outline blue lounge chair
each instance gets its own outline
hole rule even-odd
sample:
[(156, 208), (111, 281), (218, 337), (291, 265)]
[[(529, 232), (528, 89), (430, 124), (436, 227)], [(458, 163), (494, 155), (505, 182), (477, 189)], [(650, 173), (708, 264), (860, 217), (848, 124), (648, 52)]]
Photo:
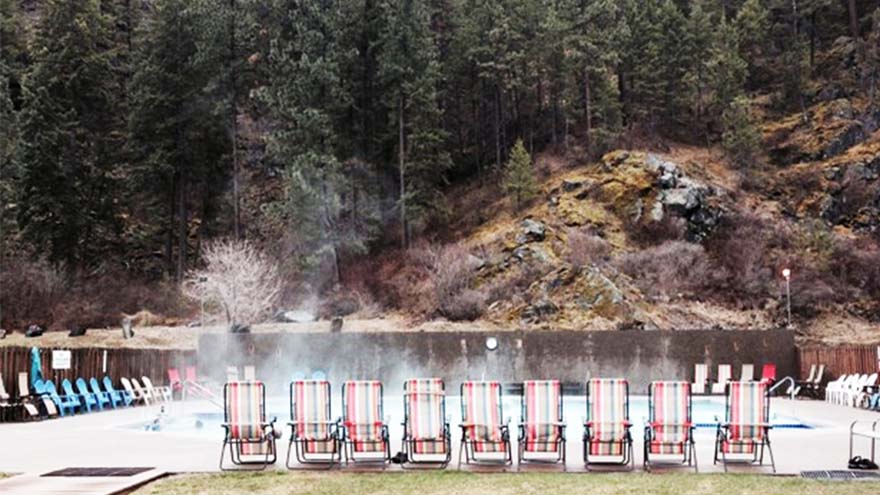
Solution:
[(53, 382), (49, 381), (44, 382), (44, 390), (46, 391), (58, 408), (61, 416), (66, 416), (68, 411), (73, 415), (81, 405), (81, 404), (77, 396), (72, 396), (68, 395), (62, 396), (58, 394), (56, 387)]
[[(76, 386), (78, 394), (85, 405), (88, 412), (92, 411), (93, 406), (98, 407), (98, 403), (94, 396), (88, 390), (86, 382), (81, 378), (76, 379)], [(69, 393), (73, 391), (71, 387), (71, 391), (67, 393)]]
[(105, 404), (109, 407), (116, 408), (116, 404), (112, 402), (108, 392), (102, 391), (98, 382), (93, 376), (88, 383), (95, 397), (98, 402), (100, 409), (104, 409)]
[(80, 395), (75, 392), (72, 384), (68, 379), (64, 379), (61, 384), (62, 390), (64, 392), (64, 396), (71, 399), (76, 401), (79, 411), (83, 412), (86, 405), (82, 399), (81, 401)]
[(113, 386), (112, 381), (109, 376), (104, 376), (103, 381), (104, 387), (110, 395), (112, 400), (117, 401), (122, 403), (126, 406), (130, 406), (134, 400), (131, 396), (127, 391), (123, 390), (116, 390)]

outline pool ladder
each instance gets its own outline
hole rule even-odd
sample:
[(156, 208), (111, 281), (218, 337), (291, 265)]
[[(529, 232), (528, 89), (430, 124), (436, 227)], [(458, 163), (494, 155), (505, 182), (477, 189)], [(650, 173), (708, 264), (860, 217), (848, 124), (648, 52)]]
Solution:
[(787, 376), (776, 382), (768, 391), (768, 394), (772, 394), (775, 390), (781, 387), (786, 382), (790, 383), (790, 386), (788, 390), (789, 399), (794, 400), (797, 389), (797, 385), (794, 379), (790, 376)]

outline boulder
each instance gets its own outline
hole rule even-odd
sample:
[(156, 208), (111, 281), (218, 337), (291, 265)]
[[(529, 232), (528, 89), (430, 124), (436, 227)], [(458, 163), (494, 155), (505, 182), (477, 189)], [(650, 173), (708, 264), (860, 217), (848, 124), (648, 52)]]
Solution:
[(536, 323), (542, 321), (547, 317), (557, 312), (558, 308), (551, 300), (544, 298), (527, 307), (521, 312), (520, 319), (525, 323)]
[(660, 196), (660, 200), (666, 209), (680, 216), (684, 216), (700, 207), (703, 202), (703, 197), (701, 191), (695, 188), (676, 188), (662, 191)]
[(524, 219), (521, 224), (521, 231), (516, 238), (516, 242), (521, 245), (526, 243), (543, 241), (546, 235), (546, 226), (541, 222), (530, 219)]
[(27, 328), (25, 332), (25, 337), (31, 338), (41, 336), (45, 330), (40, 325), (34, 324), (30, 324)]
[(584, 181), (579, 180), (567, 179), (562, 180), (562, 187), (563, 191), (567, 192), (571, 192), (581, 188), (584, 184)]

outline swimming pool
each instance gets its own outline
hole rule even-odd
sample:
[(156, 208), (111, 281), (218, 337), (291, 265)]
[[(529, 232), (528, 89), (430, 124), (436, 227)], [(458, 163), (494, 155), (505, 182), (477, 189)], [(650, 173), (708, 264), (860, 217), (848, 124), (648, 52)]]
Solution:
[[(153, 419), (121, 426), (124, 428), (158, 432), (200, 438), (216, 438), (221, 435), (222, 412), (219, 407), (204, 403), (193, 405), (186, 403), (174, 403), (156, 423)], [(694, 397), (692, 416), (698, 429), (714, 429), (719, 421), (724, 421), (724, 397)], [(586, 413), (586, 399), (582, 396), (564, 396), (563, 401), (563, 412), (570, 433), (579, 436)], [(400, 424), (403, 420), (403, 400), (401, 396), (385, 395), (384, 414), (392, 438), (398, 438), (402, 431)], [(268, 419), (277, 418), (276, 428), (288, 433), (290, 428), (285, 425), (290, 419), (288, 398), (275, 397), (267, 399), (267, 415)], [(630, 401), (630, 416), (634, 429), (642, 429), (648, 417), (648, 398), (644, 396), (631, 396)], [(811, 429), (815, 426), (794, 417), (777, 414), (772, 407), (770, 421), (774, 428), (795, 429)], [(505, 419), (509, 418), (512, 430), (518, 424), (521, 412), (520, 397), (507, 395), (503, 399), (503, 413)], [(446, 414), (454, 434), (461, 420), (460, 397), (450, 395), (446, 401)], [(332, 406), (333, 417), (340, 417), (342, 408), (340, 398), (334, 394)]]

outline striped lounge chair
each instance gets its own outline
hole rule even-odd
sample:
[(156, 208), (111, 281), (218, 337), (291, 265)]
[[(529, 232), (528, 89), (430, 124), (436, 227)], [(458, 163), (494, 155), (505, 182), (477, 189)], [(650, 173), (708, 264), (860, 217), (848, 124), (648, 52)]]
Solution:
[(348, 381), (343, 384), (342, 392), (343, 408), (343, 427), (341, 440), (346, 463), (351, 462), (380, 462), (384, 464), (390, 462), (391, 457), (388, 430), (383, 418), (383, 387), (381, 382), (370, 380), (368, 381)]
[(223, 446), (220, 459), (220, 469), (224, 471), (234, 469), (224, 465), (224, 457), (227, 445), (229, 448), (231, 462), (236, 466), (254, 465), (263, 470), (276, 460), (276, 453), (274, 419), (270, 422), (266, 422), (265, 403), (265, 385), (258, 381), (226, 383), (224, 387), (224, 422), (221, 426), (225, 429)]
[(451, 436), (446, 418), (445, 397), (445, 382), (437, 377), (426, 379), (410, 379), (404, 382), (404, 435), (402, 444), (405, 455), (406, 463), (436, 465), (444, 468), (451, 460)]
[[(565, 467), (565, 426), (563, 412), (563, 405), (560, 381), (555, 380), (547, 381), (524, 381), (523, 386), (523, 393), (521, 407), (522, 412), (518, 442), (518, 460), (519, 464), (527, 462), (542, 462), (561, 463)], [(556, 454), (551, 457), (547, 454)]]
[[(341, 461), (341, 451), (339, 445), (339, 420), (331, 420), (331, 384), (325, 380), (297, 380), (290, 383), (290, 393), (291, 435), (286, 464), (289, 469), (301, 469), (316, 465), (320, 465), (329, 469)], [(300, 466), (294, 466), (290, 464), (291, 452), (295, 453), (295, 459)]]
[(501, 397), (501, 384), (497, 381), (466, 381), (461, 384), (462, 432), (458, 464), (460, 469), (462, 452), (468, 464), (512, 464), (512, 454), (508, 423), (502, 420), (503, 416)]
[(697, 463), (694, 439), (694, 425), (692, 421), (692, 410), (691, 387), (690, 383), (681, 381), (657, 381), (650, 384), (648, 390), (649, 418), (645, 428), (644, 447), (644, 465), (646, 470), (650, 470), (652, 461), (651, 456), (666, 455), (681, 456), (682, 463), (686, 463), (697, 471)]
[[(761, 382), (730, 382), (726, 393), (725, 423), (718, 425), (715, 449), (714, 463), (721, 461), (726, 471), (728, 462), (744, 461), (763, 465), (764, 449), (768, 450), (773, 471), (775, 474), (775, 464), (769, 438), (769, 412), (770, 400), (767, 391), (768, 384)], [(730, 460), (729, 455), (734, 455), (738, 457)]]
[[(630, 431), (628, 382), (624, 379), (592, 379), (587, 382), (587, 414), (583, 439), (584, 447), (584, 462), (588, 469), (591, 464), (612, 464), (634, 467), (633, 442)], [(601, 460), (590, 460), (597, 455)]]

